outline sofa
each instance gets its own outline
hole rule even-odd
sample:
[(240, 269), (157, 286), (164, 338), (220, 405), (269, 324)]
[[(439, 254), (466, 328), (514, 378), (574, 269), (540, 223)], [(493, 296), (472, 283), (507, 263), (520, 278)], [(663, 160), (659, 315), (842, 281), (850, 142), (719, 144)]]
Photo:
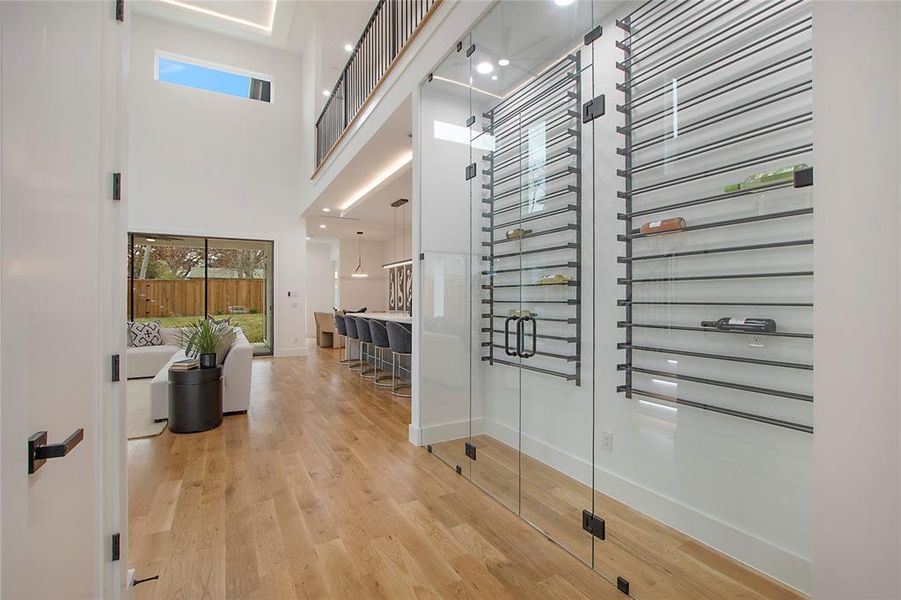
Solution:
[(178, 330), (174, 328), (161, 328), (161, 334), (163, 345), (156, 346), (136, 347), (129, 346), (126, 350), (126, 375), (128, 379), (155, 377), (162, 367), (167, 365), (172, 357), (182, 349), (179, 341)]
[[(237, 413), (246, 413), (249, 408), (253, 351), (253, 347), (240, 328), (235, 328), (236, 338), (223, 361), (223, 410), (224, 414)], [(151, 407), (151, 416), (154, 421), (160, 421), (168, 418), (168, 367), (172, 362), (187, 359), (184, 350), (179, 348), (156, 373), (150, 385)]]

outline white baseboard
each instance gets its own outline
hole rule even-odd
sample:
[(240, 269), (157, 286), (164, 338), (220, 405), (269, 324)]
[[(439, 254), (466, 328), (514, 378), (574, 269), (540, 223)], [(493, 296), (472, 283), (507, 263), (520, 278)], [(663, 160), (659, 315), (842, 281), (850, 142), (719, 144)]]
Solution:
[(408, 424), (408, 439), (409, 443), (415, 446), (420, 446), (424, 445), (422, 442), (422, 432), (420, 428), (416, 427), (412, 424)]

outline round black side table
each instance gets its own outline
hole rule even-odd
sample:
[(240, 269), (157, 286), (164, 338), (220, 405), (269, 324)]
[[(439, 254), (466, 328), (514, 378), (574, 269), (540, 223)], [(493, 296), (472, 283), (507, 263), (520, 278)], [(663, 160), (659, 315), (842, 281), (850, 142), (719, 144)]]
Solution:
[(222, 366), (213, 368), (182, 371), (168, 370), (168, 428), (174, 433), (188, 433), (204, 431), (218, 427), (223, 421), (223, 391)]

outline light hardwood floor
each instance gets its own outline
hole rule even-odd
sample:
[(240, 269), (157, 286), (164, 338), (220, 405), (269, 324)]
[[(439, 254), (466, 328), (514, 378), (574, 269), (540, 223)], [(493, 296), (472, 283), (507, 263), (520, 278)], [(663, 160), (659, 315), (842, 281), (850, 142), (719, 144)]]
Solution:
[(139, 579), (158, 574), (161, 579), (139, 585), (136, 597), (142, 599), (449, 598), (619, 599), (624, 597), (608, 582), (422, 449), (408, 444), (409, 400), (396, 398), (337, 364), (337, 351), (315, 349), (310, 357), (254, 360), (252, 406), (247, 416), (229, 416), (218, 430), (177, 436), (167, 431), (157, 438), (129, 441), (129, 561)]

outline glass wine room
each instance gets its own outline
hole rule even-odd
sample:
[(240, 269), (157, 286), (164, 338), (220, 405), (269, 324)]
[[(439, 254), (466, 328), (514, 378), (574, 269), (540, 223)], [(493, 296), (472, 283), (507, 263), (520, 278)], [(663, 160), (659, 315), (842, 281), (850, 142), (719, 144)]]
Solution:
[(435, 467), (453, 469), (635, 598), (804, 597), (811, 586), (813, 211), (811, 24), (809, 4), (796, 0), (761, 2), (522, 2), (502, 0), (456, 45), (418, 90), (418, 181), (421, 204), (418, 292), (420, 314), (418, 412), (422, 443), (436, 456)]

